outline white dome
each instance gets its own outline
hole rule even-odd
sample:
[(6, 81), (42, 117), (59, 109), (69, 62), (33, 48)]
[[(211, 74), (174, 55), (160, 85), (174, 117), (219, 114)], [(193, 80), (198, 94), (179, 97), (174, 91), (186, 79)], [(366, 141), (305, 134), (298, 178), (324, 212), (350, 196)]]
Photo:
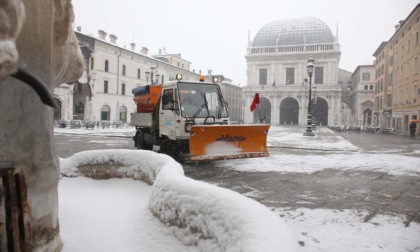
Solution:
[(317, 18), (311, 17), (301, 17), (303, 18), (291, 19), (287, 19), (274, 21), (267, 24), (260, 29), (256, 35), (252, 44), (253, 47), (285, 45), (309, 44), (330, 43), (334, 42), (334, 37), (329, 27), (324, 22)]

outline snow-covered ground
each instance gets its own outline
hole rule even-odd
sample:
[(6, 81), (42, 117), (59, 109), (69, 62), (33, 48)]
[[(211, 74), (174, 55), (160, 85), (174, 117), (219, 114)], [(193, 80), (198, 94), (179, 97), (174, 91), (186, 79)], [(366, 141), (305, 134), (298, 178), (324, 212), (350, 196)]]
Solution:
[[(240, 171), (255, 171), (264, 172), (273, 171), (285, 173), (289, 172), (308, 173), (313, 173), (317, 171), (328, 169), (349, 170), (365, 170), (383, 172), (393, 175), (407, 175), (420, 176), (420, 158), (406, 155), (401, 155), (397, 151), (391, 150), (386, 153), (362, 153), (353, 145), (327, 128), (318, 128), (315, 137), (311, 137), (303, 136), (302, 132), (297, 131), (301, 128), (287, 128), (272, 126), (269, 133), (268, 144), (267, 144), (270, 149), (270, 156), (262, 159), (233, 160), (216, 162), (218, 166), (231, 168)], [(285, 154), (281, 150), (282, 148), (303, 149), (308, 149), (323, 153), (323, 155), (319, 155)], [(420, 141), (417, 148), (420, 149)], [(278, 147), (280, 151), (274, 151)]]
[[(187, 246), (175, 237), (180, 238), (180, 230), (165, 225), (149, 210), (151, 206), (156, 206), (156, 202), (149, 202), (150, 198), (168, 197), (168, 201), (177, 200), (192, 203), (188, 199), (167, 194), (150, 196), (154, 193), (154, 188), (143, 182), (126, 178), (122, 179), (96, 180), (83, 177), (63, 178), (59, 182), (59, 216), (61, 235), (64, 245), (63, 251), (214, 251), (211, 247), (215, 243), (210, 243), (206, 250), (205, 243), (194, 246)], [(285, 222), (291, 235), (290, 241), (298, 245), (295, 251), (420, 251), (420, 224), (412, 222), (406, 227), (403, 222), (404, 216), (377, 215), (365, 223), (368, 212), (345, 209), (341, 210), (319, 209), (267, 209), (281, 220), (267, 225), (267, 231), (260, 226), (231, 227), (230, 231), (239, 233), (232, 236), (237, 243), (249, 241), (249, 237), (241, 236), (241, 233), (262, 240), (261, 235), (281, 239), (288, 236), (283, 234)], [(287, 172), (304, 172), (309, 173), (325, 168), (344, 169), (374, 169), (398, 175), (420, 175), (419, 158), (398, 155), (380, 154), (367, 155), (359, 153), (356, 148), (342, 138), (327, 130), (324, 134), (318, 134), (315, 138), (303, 137), (300, 132), (280, 127), (271, 127), (267, 145), (274, 147), (305, 148), (310, 147), (327, 150), (343, 150), (343, 153), (327, 155), (312, 155), (295, 157), (288, 155), (270, 153), (270, 157), (264, 158), (221, 161), (217, 163), (229, 169), (237, 169), (245, 172), (253, 170)], [(230, 210), (234, 202), (240, 206), (231, 217), (230, 212), (224, 212), (223, 207), (210, 209), (218, 213), (211, 218), (206, 218), (209, 231), (221, 224), (220, 220), (225, 214), (230, 218), (243, 218), (248, 221), (250, 213), (261, 214), (258, 203), (246, 211), (242, 209), (249, 201), (243, 202), (240, 195), (223, 191), (230, 199), (226, 207)], [(60, 160), (64, 173), (76, 175), (71, 163), (82, 163), (88, 160), (107, 160), (102, 151), (83, 152), (78, 156)], [(132, 129), (87, 130), (81, 129), (54, 129), (58, 133), (70, 132), (74, 134), (132, 134)], [(210, 202), (220, 194), (219, 188), (199, 182), (209, 196), (201, 200)], [(145, 162), (158, 164), (162, 162), (160, 154), (150, 156)], [(187, 190), (189, 185), (198, 182), (183, 178), (183, 190)], [(121, 155), (129, 155), (133, 150), (118, 150)], [(227, 231), (221, 230), (224, 238), (229, 238)], [(278, 228), (280, 233), (266, 232)], [(345, 167), (340, 166), (341, 162), (347, 162)], [(197, 209), (205, 214), (209, 212), (202, 209)], [(194, 221), (205, 221), (197, 217)], [(189, 232), (185, 237), (193, 238)], [(231, 243), (231, 248), (239, 248)], [(248, 251), (261, 251), (255, 248)], [(286, 142), (288, 146), (279, 146)], [(382, 165), (376, 165), (379, 159)], [(375, 164), (370, 160), (376, 158)], [(171, 190), (182, 190), (176, 187)], [(202, 227), (203, 223), (195, 224)]]

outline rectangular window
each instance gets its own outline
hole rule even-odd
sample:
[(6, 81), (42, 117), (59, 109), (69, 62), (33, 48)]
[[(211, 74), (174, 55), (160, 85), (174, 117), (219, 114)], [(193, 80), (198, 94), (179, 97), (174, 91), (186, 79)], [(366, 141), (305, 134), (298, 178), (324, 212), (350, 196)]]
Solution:
[(295, 73), (295, 69), (293, 68), (286, 68), (286, 82), (287, 86), (289, 84), (295, 84), (294, 79)]
[(417, 74), (418, 64), (418, 57), (416, 57), (414, 58), (413, 71), (413, 75)]
[(390, 94), (388, 94), (387, 99), (387, 107), (392, 107), (392, 95)]
[(370, 73), (362, 73), (362, 80), (365, 81), (369, 81), (370, 79)]
[(126, 84), (124, 83), (122, 83), (121, 90), (121, 94), (124, 95), (125, 95)]
[(104, 82), (104, 93), (108, 93), (108, 82), (106, 79)]
[(324, 83), (323, 78), (324, 72), (324, 68), (322, 67), (315, 67), (315, 71), (314, 84), (322, 84)]
[(399, 105), (402, 105), (402, 92), (400, 89), (399, 94)]
[(259, 69), (259, 85), (267, 85), (267, 69)]
[(400, 69), (400, 81), (404, 80), (403, 79), (403, 75), (404, 71), (403, 70), (403, 66), (401, 66)]
[(406, 78), (410, 77), (409, 76), (410, 65), (408, 61), (407, 63), (406, 72)]

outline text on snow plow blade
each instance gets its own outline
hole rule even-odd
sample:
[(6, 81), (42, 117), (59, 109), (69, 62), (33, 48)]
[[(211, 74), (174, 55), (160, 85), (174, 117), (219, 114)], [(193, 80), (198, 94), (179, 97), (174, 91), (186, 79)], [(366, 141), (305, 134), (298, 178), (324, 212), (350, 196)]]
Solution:
[(190, 153), (190, 159), (193, 161), (217, 160), (256, 157), (264, 157), (269, 155), (267, 149), (267, 136), (270, 125), (266, 124), (258, 124), (256, 125), (194, 125), (191, 130), (189, 147)]

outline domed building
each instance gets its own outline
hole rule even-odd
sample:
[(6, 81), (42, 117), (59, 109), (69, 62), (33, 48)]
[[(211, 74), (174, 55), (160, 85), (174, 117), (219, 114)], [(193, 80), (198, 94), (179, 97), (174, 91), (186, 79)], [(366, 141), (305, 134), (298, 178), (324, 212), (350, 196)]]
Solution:
[(253, 40), (249, 39), (246, 58), (247, 64), (247, 85), (244, 89), (245, 103), (247, 112), (252, 102), (256, 92), (260, 95), (260, 106), (251, 113), (245, 113), (245, 122), (256, 122), (262, 120), (270, 124), (306, 125), (309, 101), (309, 80), (307, 70), (307, 63), (310, 56), (315, 60), (314, 72), (311, 79), (312, 89), (312, 114), (318, 125), (329, 125), (341, 122), (340, 108), (341, 104), (341, 87), (338, 83), (339, 62), (341, 53), (337, 39), (332, 33), (330, 29), (322, 20), (312, 17), (301, 17), (303, 18), (276, 20), (267, 24), (258, 31)]

